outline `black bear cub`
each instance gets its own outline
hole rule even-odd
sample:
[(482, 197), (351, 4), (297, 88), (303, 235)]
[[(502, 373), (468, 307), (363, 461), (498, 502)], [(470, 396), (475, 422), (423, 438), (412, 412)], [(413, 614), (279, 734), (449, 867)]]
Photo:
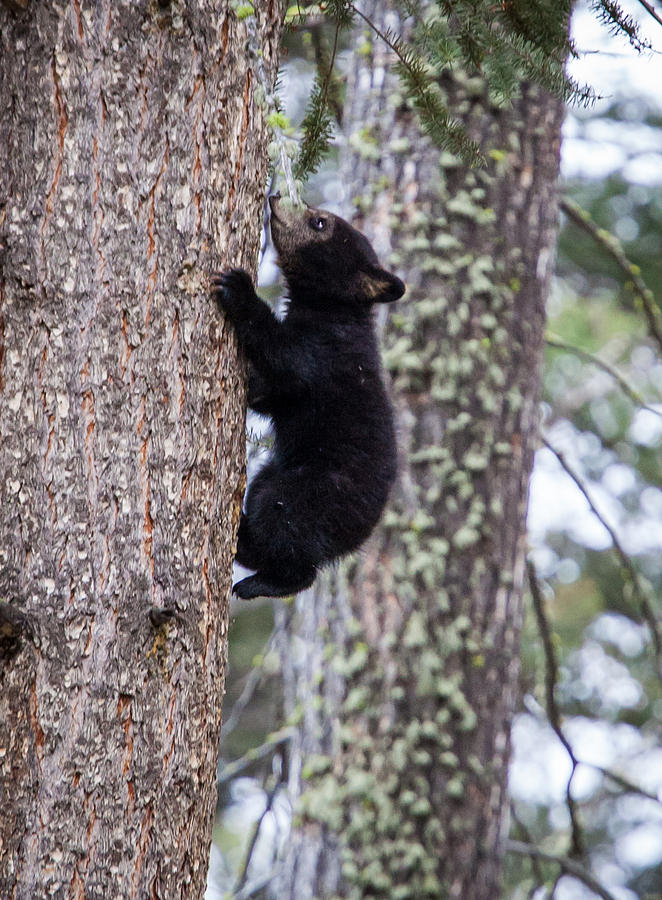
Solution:
[(280, 321), (256, 294), (249, 274), (237, 268), (214, 277), (215, 299), (233, 325), (249, 366), (248, 405), (272, 418), (274, 429), (274, 448), (268, 462), (250, 483), (239, 527), (236, 560), (257, 573), (238, 582), (233, 589), (239, 597), (288, 596), (311, 586), (320, 567), (358, 548), (370, 534), (383, 511), (397, 468), (392, 410), (384, 388), (371, 308), (374, 303), (396, 301), (406, 290), (402, 281), (382, 268), (368, 240), (344, 220), (322, 209), (283, 209), (278, 195), (270, 197), (271, 231), (280, 266), (287, 281), (289, 303), (286, 317)]

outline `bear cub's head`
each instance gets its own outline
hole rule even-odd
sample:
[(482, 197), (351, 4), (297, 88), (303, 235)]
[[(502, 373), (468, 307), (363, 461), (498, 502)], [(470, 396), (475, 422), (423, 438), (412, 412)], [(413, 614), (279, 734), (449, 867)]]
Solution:
[(295, 208), (281, 204), (279, 194), (269, 197), (271, 213), (271, 232), (281, 268), (286, 278), (292, 303), (315, 307), (326, 306), (351, 306), (364, 308), (374, 303), (395, 301), (403, 295), (406, 286), (400, 279), (382, 268), (372, 247), (366, 237), (341, 218), (325, 210), (308, 208)]

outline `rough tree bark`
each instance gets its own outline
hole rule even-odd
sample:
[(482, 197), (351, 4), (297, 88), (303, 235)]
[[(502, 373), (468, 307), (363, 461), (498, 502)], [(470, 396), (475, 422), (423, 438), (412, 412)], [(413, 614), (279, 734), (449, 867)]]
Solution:
[(0, 590), (9, 603), (0, 607), (0, 895), (18, 900), (48, 897), (200, 897), (204, 894), (216, 790), (216, 767), (226, 655), (227, 607), (234, 539), (243, 489), (244, 441), (243, 381), (234, 340), (208, 297), (208, 272), (229, 264), (255, 268), (266, 172), (266, 135), (260, 83), (274, 78), (282, 12), (279, 0), (256, 4), (256, 19), (240, 22), (227, 2), (55, 2), (15, 12), (0, 4), (0, 476)]
[[(440, 153), (423, 137), (394, 77), (387, 49), (369, 33), (360, 33), (349, 77), (347, 122), (352, 150), (345, 172), (363, 229), (408, 282), (408, 292), (388, 321), (384, 338), (398, 411), (401, 458), (399, 484), (379, 533), (344, 576), (332, 575), (318, 592), (299, 598), (283, 660), (286, 697), (300, 724), (293, 748), (289, 783), (299, 809), (279, 889), (278, 898), (467, 898), (489, 900), (499, 897), (510, 727), (518, 691), (518, 658), (525, 547), (523, 535), (528, 483), (535, 443), (545, 304), (557, 231), (557, 181), (562, 103), (525, 84), (512, 109), (496, 109), (489, 101), (484, 81), (459, 74), (443, 84), (449, 105), (487, 155), (487, 168), (471, 170), (449, 153)], [(361, 7), (379, 26), (399, 27), (383, 4), (372, 0)]]

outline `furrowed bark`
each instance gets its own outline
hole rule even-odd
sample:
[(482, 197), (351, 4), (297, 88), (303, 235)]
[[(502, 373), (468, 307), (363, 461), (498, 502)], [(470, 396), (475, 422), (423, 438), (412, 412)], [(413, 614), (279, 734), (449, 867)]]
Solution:
[(265, 78), (274, 78), (282, 11), (280, 2), (257, 3), (256, 46), (227, 3), (82, 2), (30, 4), (24, 13), (0, 7), (0, 435), (0, 588), (12, 611), (24, 614), (22, 636), (0, 646), (0, 894), (4, 897), (200, 897), (204, 893), (216, 792), (216, 767), (227, 644), (227, 607), (234, 542), (244, 484), (244, 381), (234, 339), (209, 297), (209, 272), (230, 265), (256, 266), (266, 170), (266, 131), (259, 93), (258, 58)]

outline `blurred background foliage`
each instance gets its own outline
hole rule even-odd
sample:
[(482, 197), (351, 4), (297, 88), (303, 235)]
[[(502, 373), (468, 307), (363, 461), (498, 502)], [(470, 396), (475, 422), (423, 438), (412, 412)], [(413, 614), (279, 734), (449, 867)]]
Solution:
[[(528, 604), (522, 642), (522, 705), (513, 730), (511, 838), (536, 844), (544, 854), (565, 856), (572, 824), (567, 799), (568, 780), (587, 868), (612, 900), (662, 899), (662, 661), (629, 571), (613, 544), (613, 533), (636, 573), (639, 588), (659, 621), (662, 609), (662, 348), (651, 332), (632, 282), (603, 243), (574, 221), (564, 215), (549, 314), (541, 431), (549, 444), (538, 452), (530, 493), (529, 540), (557, 666), (552, 676), (532, 603)], [(638, 16), (656, 51), (639, 55), (600, 28), (581, 4), (573, 20), (573, 34), (579, 53), (577, 80), (591, 83), (603, 99), (589, 109), (569, 109), (564, 135), (562, 192), (586, 211), (606, 241), (616, 242), (659, 306), (662, 296), (662, 29), (635, 1), (621, 5)], [(281, 737), (281, 687), (278, 675), (278, 622), (288, 615), (288, 604), (232, 602), (228, 683), (219, 769), (221, 783), (208, 897), (270, 897), (268, 883), (277, 844), (287, 838), (289, 811), (285, 794), (275, 786), (285, 777)], [(507, 858), (503, 898), (570, 900), (596, 896), (595, 891), (551, 861), (512, 853)], [(286, 112), (295, 125), (301, 121), (324, 35), (322, 25), (288, 34), (281, 81)], [(337, 173), (337, 153), (344, 137), (337, 122), (333, 150), (307, 189), (306, 200), (348, 214)], [(551, 677), (565, 737), (577, 762), (576, 767), (549, 721), (546, 685)], [(266, 251), (261, 272), (265, 298), (279, 296), (272, 252)], [(340, 46), (338, 63), (341, 73), (348, 48)], [(260, 435), (263, 424), (251, 418), (248, 426)], [(242, 895), (249, 880), (257, 889)], [(582, 482), (583, 493), (566, 469)]]

